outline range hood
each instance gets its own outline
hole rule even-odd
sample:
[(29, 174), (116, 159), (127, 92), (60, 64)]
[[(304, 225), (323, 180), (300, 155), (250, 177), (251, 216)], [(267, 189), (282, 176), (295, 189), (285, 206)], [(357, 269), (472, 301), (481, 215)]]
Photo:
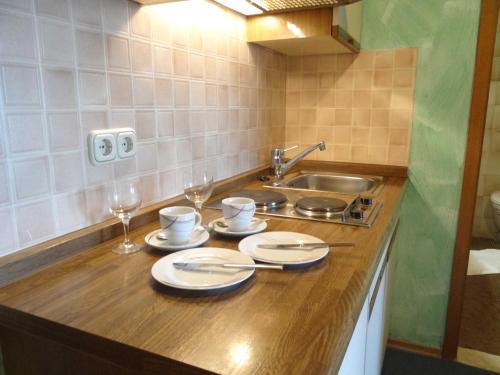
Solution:
[(265, 13), (271, 13), (286, 12), (296, 10), (300, 10), (317, 8), (328, 7), (334, 7), (346, 5), (354, 3), (361, 0), (244, 0), (247, 2), (262, 10), (264, 14)]

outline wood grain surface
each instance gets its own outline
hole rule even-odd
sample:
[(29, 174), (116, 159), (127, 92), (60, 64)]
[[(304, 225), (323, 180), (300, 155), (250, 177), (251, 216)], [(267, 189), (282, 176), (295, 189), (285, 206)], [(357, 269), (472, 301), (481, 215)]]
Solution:
[[(41, 343), (46, 342), (52, 345), (38, 345), (38, 350), (47, 354), (48, 358), (57, 357), (58, 348), (72, 353), (64, 356), (70, 367), (79, 368), (74, 362), (82, 361), (100, 363), (109, 363), (106, 373), (113, 373), (116, 366), (128, 369), (128, 373), (189, 373), (258, 374), (262, 373), (285, 374), (320, 374), (337, 372), (380, 257), (380, 248), (385, 238), (405, 184), (405, 179), (390, 177), (378, 198), (384, 204), (372, 229), (293, 219), (272, 218), (268, 223), (268, 231), (293, 231), (310, 234), (326, 241), (356, 242), (356, 247), (334, 249), (324, 260), (310, 268), (283, 272), (260, 270), (243, 286), (221, 295), (181, 293), (157, 284), (150, 276), (151, 266), (166, 253), (149, 248), (130, 257), (111, 253), (111, 246), (123, 239), (118, 237), (65, 259), (24, 279), (0, 289), (0, 345), (15, 342), (15, 333), (36, 338)], [(7, 374), (30, 373), (16, 371), (16, 354), (30, 348), (17, 341), (18, 352), (4, 352)], [(238, 241), (213, 235), (205, 246), (237, 249)], [(141, 243), (146, 234), (160, 226), (156, 221), (132, 230), (132, 238)], [(221, 216), (221, 211), (205, 209), (204, 222)], [(247, 188), (259, 188), (263, 183), (255, 182)], [(36, 355), (37, 360), (42, 360), (43, 355)]]

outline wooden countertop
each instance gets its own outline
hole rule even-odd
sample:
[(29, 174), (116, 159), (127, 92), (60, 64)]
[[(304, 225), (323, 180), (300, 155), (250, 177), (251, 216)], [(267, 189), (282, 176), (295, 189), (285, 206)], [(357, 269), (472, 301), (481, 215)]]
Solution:
[[(190, 373), (204, 372), (249, 374), (334, 373), (338, 370), (380, 256), (379, 250), (400, 198), (405, 182), (405, 178), (389, 177), (378, 198), (384, 204), (373, 227), (365, 228), (293, 219), (270, 218), (267, 231), (296, 231), (319, 237), (326, 241), (356, 242), (356, 247), (333, 249), (328, 257), (311, 268), (284, 272), (260, 270), (243, 286), (223, 295), (196, 296), (176, 293), (154, 282), (149, 274), (152, 264), (166, 254), (149, 249), (132, 256), (120, 256), (111, 252), (111, 246), (120, 241), (121, 237), (101, 244), (0, 289), (0, 325), (62, 343), (66, 346), (145, 373), (163, 373), (167, 371)], [(206, 246), (237, 249), (238, 240), (219, 237), (213, 234)], [(131, 235), (140, 243), (148, 232), (160, 226), (155, 222), (134, 230)], [(205, 222), (221, 215), (221, 211), (204, 209)], [(262, 183), (254, 183), (247, 186), (252, 188)]]

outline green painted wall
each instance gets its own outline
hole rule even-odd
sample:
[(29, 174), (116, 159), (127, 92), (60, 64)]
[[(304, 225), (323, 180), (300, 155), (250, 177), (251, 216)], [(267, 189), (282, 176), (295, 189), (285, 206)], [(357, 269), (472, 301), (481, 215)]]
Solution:
[(391, 338), (439, 348), (443, 340), (452, 260), (463, 169), (480, 6), (480, 0), (363, 0), (362, 49), (373, 49), (419, 47), (408, 188), (405, 193), (401, 209), (402, 216), (396, 244), (397, 263), (391, 325)]

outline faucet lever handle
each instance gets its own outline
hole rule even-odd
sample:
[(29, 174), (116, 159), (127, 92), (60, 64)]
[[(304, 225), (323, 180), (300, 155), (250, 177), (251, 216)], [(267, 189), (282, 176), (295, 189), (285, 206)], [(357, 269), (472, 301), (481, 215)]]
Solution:
[(287, 152), (291, 150), (295, 149), (299, 147), (298, 145), (294, 145), (294, 146), (289, 147), (285, 149), (283, 149), (283, 152)]

